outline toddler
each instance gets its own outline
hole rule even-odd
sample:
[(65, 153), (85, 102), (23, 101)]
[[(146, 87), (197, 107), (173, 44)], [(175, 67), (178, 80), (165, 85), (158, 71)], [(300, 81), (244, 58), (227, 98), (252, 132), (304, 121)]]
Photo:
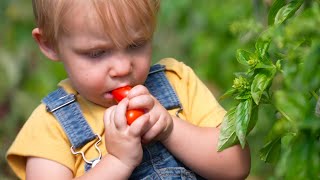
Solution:
[[(250, 155), (248, 146), (244, 149), (237, 145), (217, 153), (217, 145), (219, 133), (219, 126), (223, 119), (225, 112), (208, 89), (188, 66), (172, 58), (161, 59), (156, 65), (151, 65), (152, 47), (152, 40), (156, 25), (157, 14), (160, 6), (160, 0), (32, 0), (37, 27), (32, 31), (32, 35), (43, 54), (49, 59), (63, 64), (69, 77), (58, 84), (59, 88), (45, 97), (26, 122), (8, 151), (7, 158), (10, 166), (20, 179), (114, 179), (245, 179), (250, 172)], [(114, 100), (112, 91), (125, 86), (133, 87), (119, 103)], [(126, 110), (137, 109), (144, 111), (131, 125), (127, 125)]]

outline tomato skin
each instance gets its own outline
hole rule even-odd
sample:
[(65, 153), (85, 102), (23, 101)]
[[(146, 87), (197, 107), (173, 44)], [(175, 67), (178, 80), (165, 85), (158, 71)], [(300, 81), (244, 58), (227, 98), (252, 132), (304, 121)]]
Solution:
[(127, 110), (126, 114), (127, 124), (130, 125), (139, 117), (144, 114), (144, 111), (143, 111), (139, 109), (134, 109), (130, 110)]
[(129, 92), (132, 88), (129, 86), (123, 86), (125, 87), (121, 87), (116, 89), (111, 92), (114, 98), (117, 102), (119, 102), (128, 95)]
[[(129, 86), (125, 86), (116, 89), (111, 92), (114, 98), (117, 102), (119, 102), (128, 95), (129, 91), (133, 88)], [(130, 125), (139, 117), (144, 114), (144, 111), (139, 109), (133, 109), (131, 110), (127, 110), (126, 114), (127, 124)]]

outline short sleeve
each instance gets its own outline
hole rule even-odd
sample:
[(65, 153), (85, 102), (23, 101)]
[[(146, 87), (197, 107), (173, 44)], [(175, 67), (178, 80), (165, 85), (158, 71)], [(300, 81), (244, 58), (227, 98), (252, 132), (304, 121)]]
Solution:
[(26, 165), (26, 161), (28, 157), (38, 157), (48, 159), (59, 163), (64, 165), (69, 168), (73, 171), (74, 162), (74, 158), (70, 152), (70, 145), (68, 140), (63, 130), (57, 121), (52, 114), (46, 112), (45, 105), (41, 104), (34, 111), (24, 125), (18, 134), (15, 140), (9, 149), (7, 153), (7, 159), (10, 166), (20, 179), (25, 179), (26, 171), (25, 173)]
[(195, 125), (203, 127), (217, 127), (221, 123), (226, 112), (222, 106), (218, 102), (211, 92), (207, 87), (197, 76), (191, 68), (183, 63), (171, 58), (167, 58), (160, 61), (159, 63), (166, 66), (166, 74), (170, 82), (174, 88), (182, 104), (183, 108), (183, 113), (185, 120)]

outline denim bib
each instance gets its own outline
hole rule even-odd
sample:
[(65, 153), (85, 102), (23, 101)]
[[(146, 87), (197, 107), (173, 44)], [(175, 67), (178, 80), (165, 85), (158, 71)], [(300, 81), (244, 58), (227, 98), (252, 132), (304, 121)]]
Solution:
[[(78, 154), (73, 152), (73, 148), (80, 148), (90, 141), (94, 140), (97, 136), (92, 130), (82, 114), (80, 107), (76, 100), (76, 96), (73, 94), (69, 94), (68, 94), (62, 87), (51, 93), (41, 101), (46, 104), (47, 111), (52, 112), (64, 130), (68, 138), (72, 145), (71, 150), (74, 154)], [(189, 169), (172, 155), (160, 142), (156, 142), (143, 146), (143, 158), (141, 163), (133, 172), (129, 179), (150, 179), (154, 180), (161, 179), (191, 180), (198, 179), (203, 179)], [(174, 90), (165, 76), (165, 65), (156, 64), (156, 65), (151, 66), (148, 77), (144, 85), (148, 88), (149, 92), (168, 110), (173, 109), (178, 109), (176, 115), (182, 110), (182, 106)], [(84, 154), (78, 153), (81, 154), (86, 162), (86, 166), (84, 167), (86, 171), (90, 170), (95, 161), (95, 160), (89, 161), (85, 159)], [(101, 155), (100, 149), (96, 147), (96, 148)]]

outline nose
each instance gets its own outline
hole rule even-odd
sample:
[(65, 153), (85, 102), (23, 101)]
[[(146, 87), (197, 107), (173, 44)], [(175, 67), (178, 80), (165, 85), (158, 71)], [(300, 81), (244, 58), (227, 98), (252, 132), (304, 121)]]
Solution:
[(131, 73), (132, 71), (132, 65), (131, 56), (125, 53), (117, 53), (117, 54), (112, 61), (112, 67), (110, 68), (109, 75), (112, 77), (122, 77), (127, 75)]

